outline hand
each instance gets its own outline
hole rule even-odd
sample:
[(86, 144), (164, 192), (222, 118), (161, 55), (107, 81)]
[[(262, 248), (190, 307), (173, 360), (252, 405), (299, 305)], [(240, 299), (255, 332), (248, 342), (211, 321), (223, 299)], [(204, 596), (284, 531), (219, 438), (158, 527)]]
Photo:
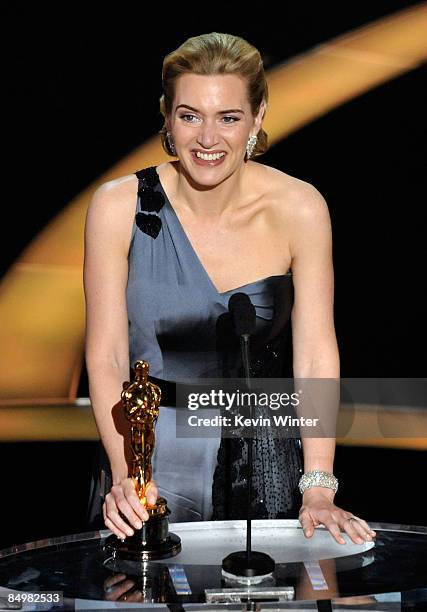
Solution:
[[(341, 535), (341, 530), (346, 532), (354, 543), (361, 544), (365, 541), (372, 541), (376, 534), (365, 521), (338, 507), (333, 502), (334, 492), (330, 489), (323, 487), (312, 487), (304, 492), (302, 505), (299, 514), (299, 519), (307, 539), (313, 535), (315, 527), (320, 524), (324, 525), (338, 543), (345, 544), (345, 540)], [(348, 520), (351, 518), (355, 520)]]
[(111, 576), (105, 580), (104, 585), (105, 600), (110, 601), (117, 601), (140, 602), (144, 599), (140, 590), (135, 590), (135, 580), (130, 579), (124, 574), (116, 574)]
[[(136, 492), (134, 483), (131, 478), (125, 478), (118, 484), (113, 485), (106, 497), (103, 506), (103, 515), (105, 525), (122, 540), (128, 536), (132, 536), (134, 532), (130, 525), (137, 529), (142, 529), (142, 522), (149, 519), (147, 511), (140, 501)], [(158, 495), (157, 487), (154, 481), (150, 481), (147, 486), (147, 500), (150, 505), (156, 502)], [(121, 513), (125, 517), (129, 524), (120, 515)]]

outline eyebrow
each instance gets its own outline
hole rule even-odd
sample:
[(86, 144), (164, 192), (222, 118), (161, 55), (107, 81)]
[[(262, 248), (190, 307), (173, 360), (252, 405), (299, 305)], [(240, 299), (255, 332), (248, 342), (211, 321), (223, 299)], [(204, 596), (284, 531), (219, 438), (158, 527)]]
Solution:
[[(244, 114), (244, 111), (241, 109), (229, 109), (227, 110), (223, 110), (218, 112), (217, 114), (236, 113), (240, 113)], [(179, 108), (183, 107), (191, 110), (198, 113), (201, 112), (197, 110), (197, 109), (185, 104), (181, 104), (177, 106), (175, 110), (177, 111)]]

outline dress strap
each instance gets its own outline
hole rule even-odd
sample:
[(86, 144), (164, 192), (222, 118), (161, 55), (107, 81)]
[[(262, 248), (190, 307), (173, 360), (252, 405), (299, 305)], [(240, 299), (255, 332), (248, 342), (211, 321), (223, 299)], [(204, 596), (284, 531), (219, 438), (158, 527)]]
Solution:
[(134, 173), (137, 176), (138, 180), (138, 186), (136, 196), (135, 215), (134, 213), (132, 228), (130, 244), (131, 245), (133, 244), (134, 238), (137, 228), (136, 220), (136, 216), (140, 210), (140, 201), (139, 188), (141, 179), (138, 176), (138, 171)]
[(137, 204), (137, 211), (135, 217), (135, 221), (138, 228), (144, 233), (148, 235), (152, 238), (156, 238), (158, 235), (162, 226), (161, 218), (158, 214), (165, 203), (165, 199), (161, 191), (154, 188), (161, 183), (155, 165), (147, 168), (139, 170), (135, 173), (138, 178), (138, 197), (140, 210), (138, 212), (138, 201)]

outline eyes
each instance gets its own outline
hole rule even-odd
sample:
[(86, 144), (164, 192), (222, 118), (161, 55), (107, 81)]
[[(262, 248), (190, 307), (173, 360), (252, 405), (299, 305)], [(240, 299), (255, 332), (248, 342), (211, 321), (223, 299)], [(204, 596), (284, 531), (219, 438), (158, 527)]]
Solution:
[[(182, 114), (184, 115), (180, 115), (180, 118), (184, 120), (184, 122), (191, 123), (195, 123), (195, 121), (191, 120), (187, 120), (188, 117), (193, 118), (197, 118), (195, 115), (191, 114)], [(224, 120), (229, 119), (233, 121), (224, 121), (225, 124), (231, 124), (236, 122), (240, 120), (239, 118), (232, 116), (224, 116), (222, 119)]]

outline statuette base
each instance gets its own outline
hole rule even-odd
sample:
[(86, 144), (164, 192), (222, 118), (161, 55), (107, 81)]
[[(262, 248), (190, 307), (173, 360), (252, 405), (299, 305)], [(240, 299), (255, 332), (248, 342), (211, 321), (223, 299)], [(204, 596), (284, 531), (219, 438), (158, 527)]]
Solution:
[[(163, 515), (151, 515), (148, 521), (145, 522), (140, 530), (134, 530), (134, 535), (127, 538), (123, 541), (114, 535), (107, 537), (105, 544), (105, 549), (113, 554), (114, 557), (122, 559), (147, 561), (170, 558), (178, 554), (181, 550), (181, 539), (175, 534), (169, 532), (168, 515), (171, 512), (167, 509)], [(162, 499), (162, 502), (166, 504), (166, 500)]]

